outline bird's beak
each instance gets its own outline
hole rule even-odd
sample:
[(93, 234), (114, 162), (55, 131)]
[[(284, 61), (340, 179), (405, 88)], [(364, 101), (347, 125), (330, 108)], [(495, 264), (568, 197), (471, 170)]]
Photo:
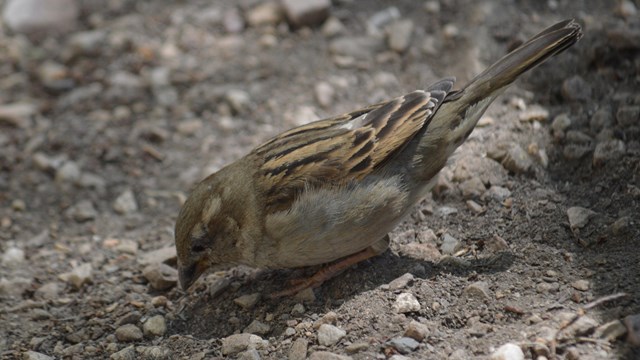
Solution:
[(200, 276), (207, 268), (207, 260), (202, 259), (195, 262), (188, 264), (179, 264), (178, 270), (179, 274), (179, 281), (181, 286), (183, 290), (187, 290)]

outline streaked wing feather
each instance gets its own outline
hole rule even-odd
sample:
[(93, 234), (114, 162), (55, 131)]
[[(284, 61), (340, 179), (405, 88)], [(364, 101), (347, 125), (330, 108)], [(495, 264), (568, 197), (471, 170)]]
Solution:
[(259, 176), (264, 176), (265, 192), (267, 199), (267, 212), (287, 210), (300, 192), (309, 186), (342, 184), (365, 177), (406, 145), (427, 122), (447, 92), (438, 88), (431, 92), (423, 91), (415, 91), (404, 96), (357, 111), (336, 117), (315, 122), (292, 129), (272, 139), (253, 151), (258, 158), (263, 159)]

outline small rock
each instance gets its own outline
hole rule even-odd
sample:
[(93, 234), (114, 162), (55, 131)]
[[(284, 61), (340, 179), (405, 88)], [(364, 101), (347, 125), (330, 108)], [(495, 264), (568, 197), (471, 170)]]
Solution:
[(58, 298), (61, 290), (62, 290), (60, 284), (56, 282), (50, 282), (44, 284), (35, 291), (34, 297), (37, 299), (49, 300), (53, 300)]
[(8, 279), (0, 276), (0, 296), (4, 296), (15, 297), (21, 296), (25, 291), (31, 287), (32, 279), (21, 277), (15, 277)]
[(73, 80), (70, 79), (69, 75), (69, 71), (64, 65), (48, 60), (43, 63), (38, 69), (37, 73), (39, 79), (43, 86), (52, 90), (66, 90), (71, 88), (74, 84)]
[(298, 303), (294, 305), (291, 311), (291, 314), (294, 315), (300, 315), (304, 314), (305, 310), (304, 306), (302, 303)]
[(626, 18), (630, 18), (635, 17), (638, 13), (636, 6), (632, 1), (628, 0), (621, 0), (623, 1), (619, 1), (614, 11), (615, 14), (620, 16), (626, 19)]
[(482, 301), (491, 299), (491, 292), (488, 283), (484, 281), (478, 281), (469, 285), (464, 289), (463, 294), (467, 297), (473, 299), (481, 300)]
[(24, 263), (25, 259), (25, 254), (23, 250), (19, 248), (15, 247), (10, 247), (3, 253), (1, 261), (2, 265), (12, 268), (16, 267)]
[(477, 198), (481, 196), (486, 190), (485, 186), (481, 179), (477, 176), (473, 176), (460, 184), (459, 187), (461, 189), (463, 197), (466, 199)]
[(57, 171), (55, 177), (57, 182), (62, 183), (74, 183), (78, 181), (81, 175), (81, 171), (79, 167), (75, 162), (71, 161), (66, 161)]
[(589, 290), (590, 286), (590, 282), (587, 280), (579, 280), (572, 282), (571, 285), (574, 289), (581, 291), (585, 291)]
[(251, 106), (251, 99), (249, 95), (246, 91), (238, 89), (231, 89), (225, 93), (225, 99), (228, 103), (232, 110), (236, 113), (243, 113), (249, 110)]
[(590, 118), (590, 129), (595, 133), (607, 128), (611, 128), (614, 124), (614, 120), (611, 108), (607, 107), (602, 107), (597, 110)]
[(25, 360), (54, 360), (54, 358), (44, 354), (33, 351), (27, 351), (22, 354), (22, 359)]
[(493, 253), (498, 253), (509, 249), (509, 246), (505, 239), (497, 235), (495, 235), (485, 241), (485, 248), (489, 251)]
[(374, 36), (378, 36), (386, 25), (391, 23), (395, 20), (399, 19), (401, 16), (399, 9), (397, 7), (391, 6), (375, 13), (371, 16), (367, 22), (367, 30), (368, 34)]
[(115, 250), (121, 253), (131, 254), (134, 255), (137, 253), (138, 249), (138, 243), (132, 240), (127, 239), (123, 239), (119, 241), (118, 245), (116, 245)]
[(403, 354), (407, 354), (417, 349), (420, 343), (412, 338), (408, 337), (401, 337), (399, 338), (394, 338), (387, 341), (384, 345), (391, 347), (395, 349), (399, 352)]
[(295, 27), (313, 27), (322, 24), (328, 17), (331, 4), (330, 0), (281, 0), (281, 4), (289, 23)]
[(119, 327), (120, 326), (130, 324), (135, 324), (139, 322), (142, 317), (142, 315), (137, 311), (132, 311), (127, 313), (122, 316), (116, 321), (115, 325)]
[(116, 337), (119, 341), (124, 342), (138, 341), (143, 339), (143, 334), (139, 327), (133, 324), (127, 324), (121, 326), (116, 329), (115, 334)]
[(578, 75), (574, 75), (574, 76), (570, 78), (565, 80), (562, 85), (561, 92), (564, 98), (569, 101), (586, 101), (590, 99), (592, 95), (592, 90), (590, 85), (583, 78)]
[(234, 303), (235, 303), (241, 307), (246, 310), (249, 310), (253, 308), (259, 300), (262, 294), (258, 293), (254, 293), (252, 294), (244, 295), (234, 299)]
[(416, 259), (434, 262), (440, 259), (441, 255), (440, 251), (435, 243), (409, 243), (401, 246), (400, 252), (404, 255)]
[(247, 21), (251, 27), (257, 27), (267, 25), (276, 25), (284, 20), (284, 16), (283, 11), (281, 7), (278, 2), (274, 1), (265, 1), (256, 6), (249, 10), (246, 16)]
[(570, 207), (567, 211), (569, 222), (572, 229), (578, 229), (584, 227), (589, 221), (592, 218), (597, 214), (593, 211), (582, 207)]
[(29, 35), (42, 35), (59, 34), (67, 32), (75, 28), (79, 11), (76, 1), (70, 0), (10, 0), (5, 3), (3, 14), (3, 21), (12, 31)]
[(271, 327), (267, 324), (261, 322), (257, 320), (253, 320), (242, 332), (247, 333), (259, 335), (264, 335), (268, 334), (271, 330)]
[(134, 212), (138, 210), (138, 205), (136, 201), (135, 197), (131, 189), (127, 189), (117, 197), (113, 203), (112, 207), (116, 213), (123, 215), (128, 214)]
[(71, 271), (67, 273), (61, 274), (59, 277), (60, 279), (69, 283), (75, 287), (76, 289), (80, 289), (84, 284), (91, 282), (92, 274), (92, 267), (91, 263), (84, 263), (78, 266), (77, 266)]
[(627, 333), (627, 329), (623, 323), (619, 320), (613, 320), (596, 328), (594, 333), (594, 337), (600, 338), (612, 342), (622, 337)]
[(408, 19), (400, 20), (393, 23), (387, 28), (387, 37), (388, 45), (390, 49), (399, 53), (405, 52), (408, 48), (410, 44), (412, 35), (414, 30), (414, 25), (412, 21)]
[(308, 342), (305, 338), (297, 338), (293, 343), (289, 350), (288, 357), (289, 360), (305, 360), (307, 356)]
[(352, 358), (348, 356), (345, 356), (333, 353), (326, 351), (315, 351), (309, 356), (308, 360), (352, 360)]
[(393, 280), (388, 284), (389, 288), (389, 290), (393, 291), (405, 288), (406, 287), (414, 281), (414, 277), (413, 275), (409, 273), (405, 273), (405, 274)]
[(229, 33), (238, 33), (245, 29), (245, 21), (241, 14), (236, 8), (231, 8), (233, 9), (228, 10), (224, 13), (222, 21), (225, 31)]
[(549, 111), (541, 106), (533, 106), (528, 109), (524, 111), (519, 114), (519, 120), (523, 122), (534, 122), (532, 121), (546, 122), (549, 118)]
[(172, 267), (162, 263), (157, 263), (146, 266), (143, 270), (143, 276), (148, 280), (151, 287), (155, 289), (160, 291), (169, 289), (177, 285), (178, 277), (178, 273), (176, 269)]
[(326, 108), (332, 105), (335, 95), (335, 91), (331, 85), (327, 82), (321, 81), (316, 84), (314, 89), (315, 91), (315, 96), (316, 100), (322, 107)]
[(332, 324), (330, 325), (336, 324), (337, 320), (338, 317), (336, 313), (332, 311), (330, 311), (321, 317), (321, 318), (314, 322), (313, 327), (315, 329), (319, 329), (321, 325), (326, 324)]
[(250, 349), (240, 353), (237, 358), (239, 360), (259, 360), (261, 359), (260, 355), (258, 351), (254, 349)]
[(615, 236), (619, 236), (627, 233), (629, 229), (630, 229), (634, 222), (632, 220), (629, 216), (623, 216), (615, 221), (611, 226), (611, 231)]
[(590, 334), (598, 325), (598, 322), (594, 319), (588, 316), (582, 316), (571, 325), (562, 331), (567, 334), (570, 338), (578, 336), (582, 336)]
[(293, 300), (305, 303), (312, 303), (316, 301), (315, 293), (314, 292), (312, 288), (306, 288), (294, 295)]
[(325, 22), (322, 27), (322, 31), (323, 35), (330, 38), (341, 34), (345, 31), (345, 27), (341, 21), (338, 18), (331, 16)]
[(518, 144), (512, 144), (507, 150), (506, 154), (501, 163), (505, 169), (514, 173), (519, 174), (528, 172), (532, 167), (533, 163), (527, 152)]
[(522, 350), (518, 345), (511, 343), (506, 343), (498, 348), (496, 351), (491, 354), (490, 359), (493, 360), (524, 360), (525, 358), (524, 354)]
[(442, 254), (447, 255), (452, 255), (456, 253), (462, 247), (462, 243), (458, 240), (452, 236), (447, 233), (445, 233), (442, 237), (442, 243), (440, 247)]
[(414, 320), (412, 320), (407, 327), (405, 331), (404, 336), (412, 338), (419, 342), (423, 341), (429, 334), (430, 330), (428, 326), (424, 324)]
[(436, 214), (441, 217), (445, 217), (449, 215), (454, 215), (458, 213), (458, 211), (456, 208), (448, 206), (441, 206), (443, 207), (439, 207), (436, 211)]
[(66, 216), (78, 222), (82, 222), (89, 221), (95, 219), (98, 215), (97, 211), (90, 200), (81, 200), (80, 202), (71, 207), (65, 211)]
[(110, 356), (110, 360), (134, 360), (138, 358), (137, 354), (134, 348), (134, 346), (129, 346), (119, 351), (114, 353)]
[(32, 118), (37, 112), (37, 108), (34, 104), (28, 103), (13, 103), (9, 104), (0, 104), (0, 125), (6, 125), (23, 129), (31, 127), (32, 123)]
[(592, 147), (583, 145), (569, 144), (564, 147), (563, 151), (563, 155), (565, 159), (570, 160), (577, 160), (582, 158), (592, 151)]
[(626, 326), (628, 334), (627, 340), (634, 346), (640, 346), (640, 314), (636, 314), (632, 315), (624, 317), (624, 325)]
[(230, 355), (235, 354), (248, 349), (260, 349), (264, 347), (267, 342), (260, 337), (259, 336), (247, 333), (243, 333), (241, 334), (235, 334), (222, 339), (222, 346), (221, 351), (223, 355)]
[(162, 248), (148, 252), (144, 254), (138, 258), (138, 263), (142, 265), (147, 265), (157, 263), (164, 263), (175, 260), (177, 256), (176, 253), (176, 249), (173, 245)]
[(143, 331), (145, 335), (153, 337), (163, 336), (165, 333), (167, 328), (166, 323), (164, 316), (160, 315), (155, 316), (151, 317), (143, 324)]
[(336, 344), (346, 335), (345, 331), (335, 326), (328, 324), (322, 324), (318, 330), (317, 337), (319, 344), (325, 346), (332, 346)]
[(420, 310), (421, 306), (419, 302), (413, 294), (409, 293), (400, 293), (397, 297), (395, 302), (393, 306), (394, 311), (398, 313), (404, 313), (415, 312)]
[(358, 343), (353, 343), (345, 347), (345, 351), (349, 354), (354, 354), (368, 349), (370, 345), (368, 343), (364, 342), (356, 342)]
[(199, 132), (202, 128), (203, 124), (202, 120), (198, 119), (192, 119), (190, 120), (183, 121), (178, 124), (176, 128), (179, 133), (186, 136), (190, 136), (195, 134)]
[(173, 355), (171, 350), (160, 346), (138, 346), (135, 351), (139, 354), (138, 358), (145, 360), (168, 360), (176, 358)]
[(379, 39), (371, 37), (359, 36), (361, 37), (342, 37), (332, 40), (329, 45), (329, 49), (332, 54), (337, 55), (353, 57), (353, 58), (361, 60), (370, 60), (377, 52), (382, 50), (385, 44)]
[(626, 145), (622, 140), (616, 139), (611, 139), (598, 143), (594, 151), (593, 158), (593, 166), (602, 166), (609, 162), (614, 161), (622, 157), (625, 153), (626, 149)]
[(572, 122), (570, 117), (565, 113), (562, 113), (557, 116), (554, 119), (551, 125), (551, 127), (554, 132), (554, 133), (563, 132), (568, 128), (569, 128)]
[(441, 8), (440, 3), (438, 0), (430, 0), (425, 2), (424, 7), (425, 11), (426, 11), (431, 14), (437, 14), (439, 13)]
[(74, 55), (86, 55), (90, 56), (99, 54), (107, 39), (106, 32), (99, 30), (79, 32), (72, 35), (68, 41), (68, 45), (71, 49)]

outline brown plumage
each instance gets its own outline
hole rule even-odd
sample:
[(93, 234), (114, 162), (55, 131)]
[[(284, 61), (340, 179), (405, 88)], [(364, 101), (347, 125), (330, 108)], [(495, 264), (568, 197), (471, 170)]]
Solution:
[(447, 78), (428, 87), (357, 111), (294, 128), (271, 139), (242, 158), (208, 177), (195, 187), (181, 210), (176, 223), (176, 241), (181, 285), (187, 289), (207, 268), (222, 268), (237, 264), (269, 268), (285, 268), (316, 265), (342, 259), (303, 283), (277, 295), (287, 295), (307, 287), (316, 286), (346, 266), (383, 252), (389, 243), (386, 235), (430, 190), (434, 179), (452, 153), (470, 135), (478, 120), (493, 100), (521, 74), (574, 44), (582, 35), (580, 26), (571, 19), (549, 27), (498, 61), (476, 77), (460, 90), (452, 91), (455, 79)]

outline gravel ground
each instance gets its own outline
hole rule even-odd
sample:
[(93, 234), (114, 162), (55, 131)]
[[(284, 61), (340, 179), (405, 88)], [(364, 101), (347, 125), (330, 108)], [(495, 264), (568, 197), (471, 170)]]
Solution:
[[(640, 2), (588, 0), (510, 1), (433, 0), (427, 1), (224, 1), (44, 0), (42, 24), (29, 22), (30, 12), (14, 4), (37, 4), (39, 0), (0, 0), (4, 12), (0, 32), (0, 355), (8, 359), (209, 359), (226, 358), (249, 359), (640, 359)], [(317, 289), (276, 301), (265, 296), (292, 279), (316, 270), (265, 271), (243, 268), (205, 276), (186, 293), (177, 288), (172, 224), (191, 185), (280, 131), (424, 87), (444, 76), (455, 75), (460, 85), (528, 37), (556, 21), (571, 17), (583, 24), (585, 36), (577, 45), (526, 75), (492, 105), (474, 133), (443, 172), (433, 192), (391, 235), (391, 251), (346, 271)], [(317, 4), (305, 13), (302, 6)]]

